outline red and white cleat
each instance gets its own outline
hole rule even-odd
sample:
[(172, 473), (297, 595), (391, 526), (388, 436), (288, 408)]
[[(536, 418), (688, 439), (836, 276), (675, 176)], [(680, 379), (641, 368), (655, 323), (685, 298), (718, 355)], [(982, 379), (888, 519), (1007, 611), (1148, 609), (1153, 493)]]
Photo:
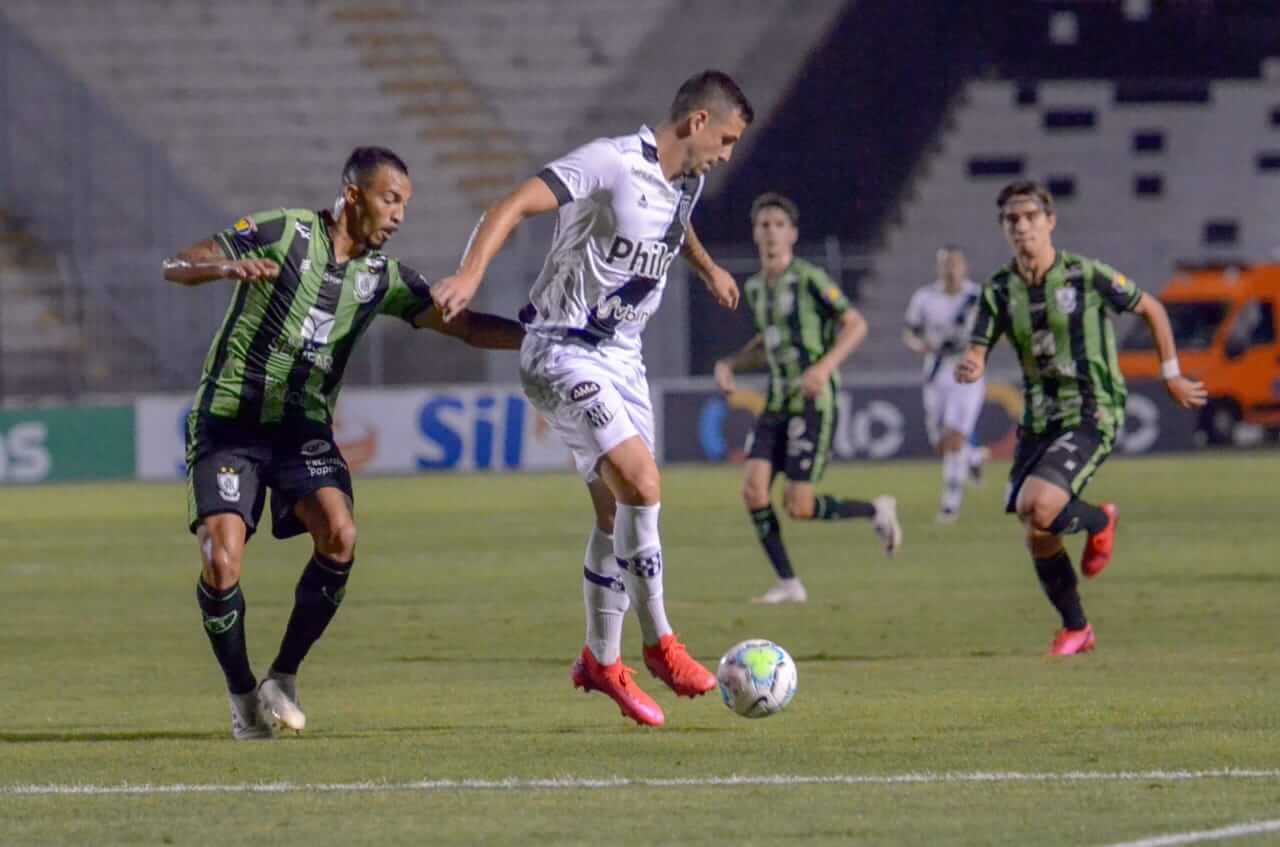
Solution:
[(678, 695), (692, 698), (703, 694), (717, 687), (718, 683), (715, 675), (691, 657), (683, 644), (679, 642), (675, 634), (669, 634), (661, 637), (657, 645), (643, 647), (644, 663), (653, 676), (662, 681)]
[(1086, 624), (1085, 628), (1076, 630), (1066, 629), (1059, 630), (1056, 634), (1049, 651), (1049, 656), (1065, 656), (1088, 652), (1094, 649), (1096, 641), (1091, 624)]
[(662, 726), (665, 722), (665, 716), (659, 705), (633, 682), (632, 669), (624, 665), (620, 659), (611, 665), (600, 665), (589, 648), (585, 646), (573, 667), (571, 675), (575, 687), (582, 688), (585, 692), (598, 691), (607, 695), (619, 705), (622, 714), (639, 724), (649, 726)]
[(1105, 569), (1111, 560), (1118, 521), (1118, 509), (1114, 503), (1106, 502), (1099, 507), (1108, 515), (1108, 524), (1103, 530), (1089, 535), (1083, 553), (1081, 563), (1081, 571), (1086, 578), (1094, 578)]

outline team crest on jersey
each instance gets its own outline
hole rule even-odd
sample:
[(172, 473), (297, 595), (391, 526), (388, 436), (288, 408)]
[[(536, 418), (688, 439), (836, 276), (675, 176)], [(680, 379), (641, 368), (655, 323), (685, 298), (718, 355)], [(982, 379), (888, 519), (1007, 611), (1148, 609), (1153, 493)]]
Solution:
[(246, 235), (256, 231), (256, 224), (250, 217), (242, 217), (234, 223), (233, 227), (236, 232), (242, 235)]
[(1067, 314), (1074, 313), (1077, 307), (1077, 290), (1073, 287), (1064, 287), (1057, 290), (1055, 294), (1056, 303), (1060, 311)]
[(381, 255), (373, 255), (368, 258), (366, 262), (366, 267), (368, 271), (376, 274), (382, 271), (386, 264), (386, 257)]
[(238, 502), (241, 496), (239, 471), (231, 467), (221, 466), (217, 475), (217, 484), (219, 493), (223, 500), (230, 502)]
[(356, 300), (361, 303), (366, 303), (373, 299), (378, 286), (379, 276), (377, 273), (371, 273), (359, 272), (355, 275), (354, 286), (354, 295)]

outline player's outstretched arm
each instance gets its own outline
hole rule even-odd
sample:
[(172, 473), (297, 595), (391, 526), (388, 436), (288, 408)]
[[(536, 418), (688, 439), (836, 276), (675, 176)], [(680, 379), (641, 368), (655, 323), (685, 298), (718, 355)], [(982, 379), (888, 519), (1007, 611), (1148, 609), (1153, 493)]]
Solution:
[(832, 375), (840, 366), (844, 360), (860, 346), (867, 336), (868, 326), (865, 319), (857, 309), (849, 307), (839, 317), (840, 325), (836, 339), (831, 348), (802, 374), (801, 387), (806, 396), (817, 397), (824, 390)]
[(903, 330), (902, 338), (906, 347), (913, 352), (920, 355), (924, 355), (933, 352), (924, 338), (909, 326)]
[(736, 389), (735, 372), (763, 367), (767, 362), (761, 334), (757, 333), (741, 349), (727, 357), (717, 360), (713, 372), (717, 385), (725, 394), (732, 394)]
[(162, 261), (163, 275), (166, 280), (181, 285), (193, 286), (224, 278), (248, 282), (269, 281), (278, 276), (280, 268), (274, 260), (259, 258), (236, 260), (227, 259), (215, 241), (208, 239), (197, 243)]
[(463, 310), (451, 321), (445, 322), (439, 310), (433, 307), (424, 312), (415, 319), (414, 325), (419, 328), (430, 329), (458, 339), (471, 346), (486, 349), (516, 350), (520, 347), (524, 337), (524, 327), (518, 322), (492, 314)]
[(985, 345), (972, 343), (956, 366), (954, 375), (957, 382), (962, 383), (972, 383), (981, 379), (985, 371), (985, 366), (989, 348)]
[(1164, 305), (1156, 298), (1144, 292), (1134, 311), (1143, 318), (1152, 333), (1161, 362), (1161, 369), (1167, 392), (1182, 408), (1195, 408), (1205, 405), (1207, 392), (1202, 382), (1189, 380), (1181, 375), (1173, 333)]
[(517, 226), (527, 217), (556, 209), (560, 202), (544, 180), (535, 176), (527, 180), (487, 210), (476, 225), (466, 247), (458, 271), (442, 280), (433, 288), (433, 297), (446, 322), (451, 321), (464, 310), (474, 296), (480, 285), (487, 267)]
[(686, 261), (695, 271), (721, 306), (731, 310), (735, 309), (739, 300), (739, 289), (732, 275), (715, 263), (701, 243), (691, 225), (686, 228), (686, 238), (681, 252)]

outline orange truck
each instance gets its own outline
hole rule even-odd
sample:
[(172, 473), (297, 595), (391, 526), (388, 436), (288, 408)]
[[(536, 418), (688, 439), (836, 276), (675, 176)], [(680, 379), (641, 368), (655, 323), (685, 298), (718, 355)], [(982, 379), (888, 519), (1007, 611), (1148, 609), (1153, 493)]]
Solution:
[[(1187, 270), (1172, 280), (1158, 295), (1170, 315), (1183, 373), (1204, 382), (1210, 398), (1198, 421), (1197, 437), (1210, 444), (1233, 444), (1241, 422), (1263, 428), (1273, 435), (1280, 433), (1280, 347), (1275, 329), (1280, 322), (1280, 263), (1256, 266)], [(1118, 352), (1122, 371), (1127, 379), (1159, 379), (1160, 367), (1148, 329), (1139, 322), (1125, 337)]]

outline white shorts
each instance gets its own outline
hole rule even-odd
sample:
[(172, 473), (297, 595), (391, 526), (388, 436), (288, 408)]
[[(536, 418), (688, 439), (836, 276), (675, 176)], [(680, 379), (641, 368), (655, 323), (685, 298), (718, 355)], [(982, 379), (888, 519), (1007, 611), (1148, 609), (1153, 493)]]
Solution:
[(526, 396), (571, 451), (578, 472), (589, 482), (597, 478), (597, 467), (603, 455), (629, 438), (639, 435), (651, 452), (655, 453), (654, 416), (643, 361), (611, 359), (587, 347), (528, 334), (521, 348), (521, 378)]
[(934, 381), (925, 385), (923, 391), (923, 400), (928, 438), (932, 446), (937, 447), (945, 430), (955, 431), (968, 438), (973, 431), (985, 400), (985, 382), (981, 380), (975, 383), (961, 384), (940, 374)]

